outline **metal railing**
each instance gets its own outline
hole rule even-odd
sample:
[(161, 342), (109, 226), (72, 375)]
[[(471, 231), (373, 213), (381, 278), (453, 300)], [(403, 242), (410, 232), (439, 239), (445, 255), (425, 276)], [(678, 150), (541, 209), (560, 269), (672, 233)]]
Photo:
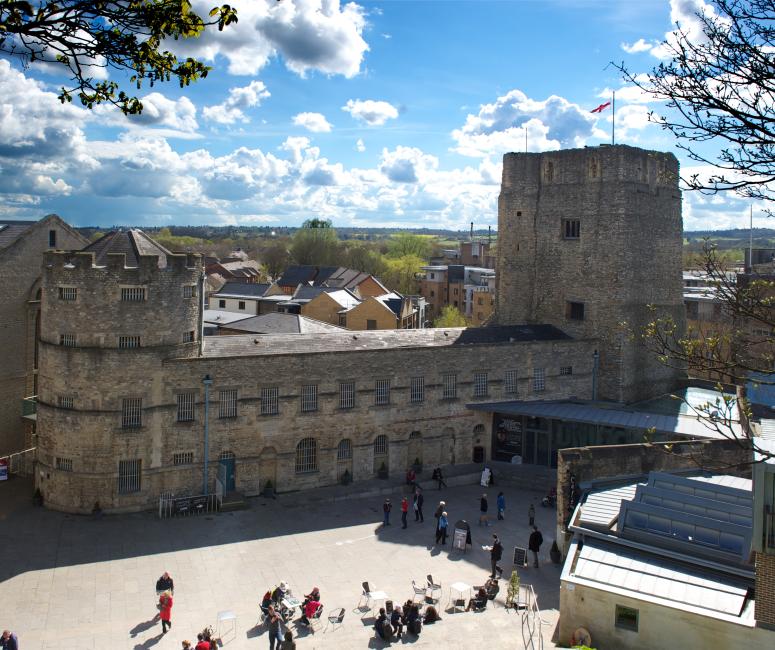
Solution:
[(22, 417), (28, 417), (35, 416), (37, 412), (37, 395), (33, 395), (23, 399), (22, 402)]
[(189, 496), (176, 496), (171, 493), (163, 493), (159, 499), (159, 518), (179, 516), (190, 516), (210, 512), (218, 511), (220, 507), (220, 500), (216, 494)]
[(36, 446), (28, 449), (8, 455), (6, 458), (8, 462), (8, 473), (23, 476), (31, 476), (34, 471), (34, 464), (36, 457)]
[(524, 648), (534, 650), (543, 650), (543, 645), (542, 626), (544, 622), (541, 618), (541, 614), (536, 595), (532, 585), (527, 584), (525, 585), (520, 585), (520, 590), (524, 590), (524, 601), (521, 593), (520, 600), (524, 602), (525, 607), (522, 613), (522, 635)]

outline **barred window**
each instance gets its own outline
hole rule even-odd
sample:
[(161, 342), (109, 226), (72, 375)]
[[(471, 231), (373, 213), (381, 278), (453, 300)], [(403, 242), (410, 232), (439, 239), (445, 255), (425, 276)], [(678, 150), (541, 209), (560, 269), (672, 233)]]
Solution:
[(230, 389), (228, 390), (221, 390), (219, 393), (219, 418), (233, 418), (237, 417), (237, 389)]
[(570, 302), (570, 301), (566, 303), (566, 318), (573, 320), (584, 320), (584, 303), (578, 302)]
[(317, 471), (317, 447), (315, 438), (305, 438), (300, 441), (296, 447), (295, 471), (297, 474)]
[(424, 377), (420, 376), (421, 377), (412, 377), (410, 381), (410, 399), (412, 403), (420, 403), (424, 401)]
[(340, 390), (340, 409), (349, 409), (354, 407), (355, 393), (355, 382), (341, 382), (339, 386)]
[(235, 459), (236, 457), (235, 453), (229, 450), (221, 451), (218, 457), (219, 460), (226, 460)]
[(279, 412), (279, 391), (278, 387), (261, 388), (261, 415), (277, 415)]
[(127, 494), (139, 492), (141, 488), (141, 459), (127, 460), (119, 461), (118, 466), (118, 477), (117, 488), (119, 494)]
[(580, 220), (576, 219), (562, 219), (562, 231), (564, 239), (580, 239)]
[(146, 290), (142, 287), (121, 287), (121, 302), (143, 302), (146, 298)]
[(127, 398), (122, 400), (122, 428), (136, 428), (142, 426), (142, 420), (141, 416), (142, 410), (142, 398)]
[(374, 442), (374, 456), (379, 457), (386, 456), (388, 452), (388, 439), (386, 435), (378, 435)]
[(194, 420), (194, 415), (195, 393), (184, 393), (176, 395), (177, 403), (177, 415), (176, 420), (179, 422), (188, 422)]
[(56, 469), (62, 471), (73, 472), (73, 460), (68, 458), (56, 457)]
[(565, 376), (572, 375), (572, 366), (563, 366), (561, 367), (560, 368), (560, 374), (561, 376)]
[(517, 370), (507, 370), (505, 373), (504, 389), (504, 393), (508, 395), (513, 395), (517, 394), (518, 390), (517, 386)]
[(195, 333), (192, 329), (191, 331), (184, 332), (183, 337), (183, 343), (189, 343), (194, 341), (195, 339)]
[(118, 347), (121, 349), (125, 349), (140, 348), (140, 336), (118, 336)]
[(75, 301), (77, 298), (77, 288), (73, 287), (62, 287), (58, 287), (58, 292), (59, 300), (68, 301)]
[(542, 368), (535, 368), (533, 371), (533, 392), (541, 392), (545, 390), (545, 370)]
[(196, 296), (196, 285), (184, 285), (182, 288), (182, 294), (184, 299), (188, 298), (192, 298)]
[(378, 379), (375, 383), (375, 405), (388, 405), (390, 402), (390, 379)]
[(337, 460), (339, 461), (348, 460), (352, 459), (352, 445), (350, 439), (344, 439), (339, 442), (337, 450)]
[(173, 465), (185, 465), (193, 463), (193, 452), (181, 452), (173, 454)]
[(57, 397), (57, 404), (59, 408), (66, 409), (70, 410), (74, 408), (74, 396), (61, 396), (61, 395)]
[(317, 388), (318, 388), (316, 384), (310, 384), (301, 386), (301, 412), (312, 412), (318, 410)]
[(76, 347), (76, 334), (60, 334), (60, 345), (67, 347)]
[(444, 373), (442, 376), (442, 399), (452, 399), (456, 398), (456, 373)]
[(483, 397), (488, 395), (488, 372), (475, 372), (474, 375), (474, 397)]

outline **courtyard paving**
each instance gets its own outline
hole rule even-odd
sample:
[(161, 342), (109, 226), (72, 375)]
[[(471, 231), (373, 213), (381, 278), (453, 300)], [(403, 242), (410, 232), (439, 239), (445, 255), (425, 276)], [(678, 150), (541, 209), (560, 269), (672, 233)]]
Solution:
[[(30, 506), (30, 488), (21, 478), (0, 485), (0, 627), (16, 631), (23, 649), (180, 649), (182, 639), (193, 640), (206, 624), (215, 624), (218, 611), (231, 610), (237, 614), (236, 631), (223, 637), (224, 647), (235, 650), (268, 647), (266, 629), (256, 626), (259, 600), (267, 588), (285, 579), (299, 595), (318, 585), (326, 613), (341, 606), (346, 610), (343, 625), (334, 630), (324, 624), (314, 634), (299, 632), (297, 648), (386, 648), (374, 635), (372, 615), (356, 610), (364, 580), (399, 604), (412, 596), (412, 580), (424, 582), (428, 573), (442, 583), (441, 622), (424, 628), (420, 637), (406, 636), (391, 646), (523, 649), (521, 616), (504, 608), (505, 582), (494, 606), (481, 613), (448, 612), (449, 585), (457, 581), (481, 585), (489, 572), (489, 553), (481, 548), (497, 531), (504, 545), (504, 576), (510, 573), (513, 546), (527, 546), (529, 501), (535, 500), (538, 525), (544, 535), (540, 569), (520, 569), (521, 582), (534, 585), (542, 612), (544, 647), (550, 648), (558, 617), (560, 567), (550, 564), (548, 554), (553, 537), (555, 510), (539, 507), (541, 493), (503, 486), (507, 501), (506, 519), (486, 529), (477, 526), (481, 487), (470, 485), (425, 491), (425, 523), (416, 525), (410, 512), (408, 529), (401, 529), (399, 500), (395, 495), (390, 527), (382, 527), (381, 497), (307, 503), (302, 493), (274, 500), (250, 499), (248, 510), (205, 516), (160, 520), (152, 513), (104, 517), (100, 520), (48, 511)], [(446, 546), (434, 547), (434, 510), (440, 498), (446, 501), (451, 524), (462, 518), (471, 522), (473, 545), (465, 554), (451, 550), (451, 538)], [(173, 627), (164, 637), (156, 618), (154, 581), (167, 569), (175, 580)], [(488, 488), (492, 513), (498, 488)]]

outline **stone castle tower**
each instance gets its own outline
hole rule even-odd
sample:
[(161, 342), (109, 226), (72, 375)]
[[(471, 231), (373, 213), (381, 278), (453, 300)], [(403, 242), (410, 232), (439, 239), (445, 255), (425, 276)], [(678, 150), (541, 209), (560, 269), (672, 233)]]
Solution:
[(638, 401), (671, 390), (679, 375), (662, 364), (632, 336), (654, 317), (647, 305), (655, 306), (658, 314), (670, 314), (682, 329), (685, 319), (682, 298), (682, 233), (681, 196), (678, 187), (678, 163), (674, 155), (618, 145), (538, 153), (512, 153), (504, 155), (501, 193), (499, 199), (498, 250), (496, 311), (499, 324), (550, 323), (577, 338), (597, 338), (600, 357), (598, 398), (626, 402)]
[[(61, 510), (89, 511), (96, 500), (108, 509), (116, 492), (115, 473), (105, 474), (105, 467), (115, 468), (122, 459), (153, 458), (161, 447), (157, 400), (163, 387), (156, 385), (164, 359), (196, 357), (200, 343), (200, 311), (202, 263), (200, 255), (172, 254), (140, 231), (112, 232), (78, 252), (51, 251), (45, 254), (42, 281), (38, 416), (39, 443), (37, 483), (48, 505)], [(132, 495), (122, 498), (122, 507), (132, 509)], [(127, 477), (135, 469), (127, 466)]]

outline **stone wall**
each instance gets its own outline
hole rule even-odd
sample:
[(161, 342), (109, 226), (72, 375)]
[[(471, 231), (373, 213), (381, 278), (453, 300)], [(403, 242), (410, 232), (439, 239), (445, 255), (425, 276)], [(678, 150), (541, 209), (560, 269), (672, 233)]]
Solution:
[[(572, 335), (599, 339), (600, 363), (599, 398), (630, 402), (670, 391), (677, 377), (676, 371), (663, 366), (629, 332), (639, 332), (653, 317), (646, 305), (655, 305), (658, 314), (669, 314), (683, 328), (681, 199), (678, 184), (678, 163), (673, 155), (619, 145), (541, 153), (505, 154), (500, 198), (496, 312), (499, 324), (550, 323)], [(571, 318), (569, 302), (583, 303), (583, 319)], [(568, 236), (564, 220), (578, 220), (576, 237)]]

